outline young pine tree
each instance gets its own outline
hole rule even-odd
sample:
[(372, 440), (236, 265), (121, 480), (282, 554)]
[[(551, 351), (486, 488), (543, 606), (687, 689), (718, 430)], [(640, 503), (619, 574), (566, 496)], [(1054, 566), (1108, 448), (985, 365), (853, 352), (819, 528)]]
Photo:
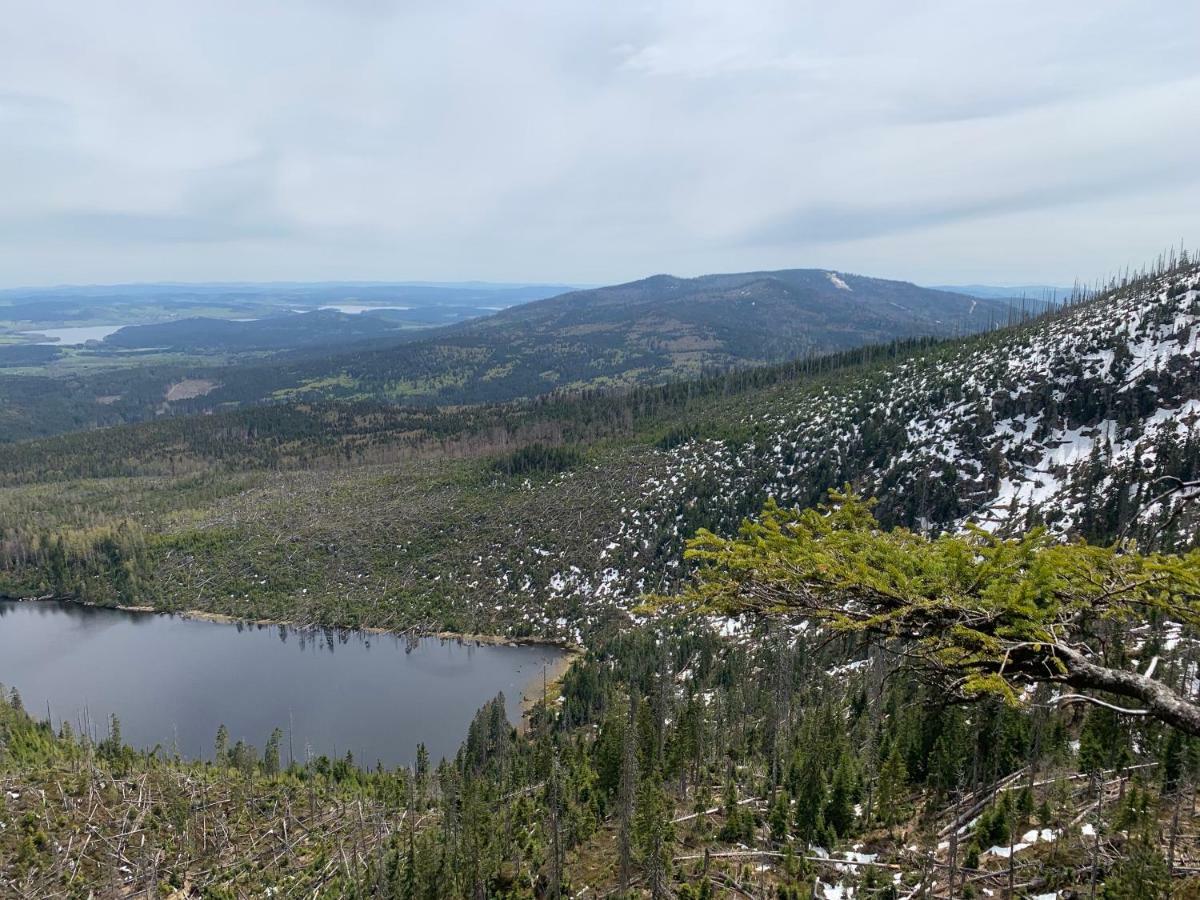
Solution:
[(661, 900), (669, 895), (671, 863), (671, 848), (674, 841), (674, 833), (669, 806), (664, 790), (653, 774), (643, 778), (638, 797), (635, 831), (646, 885), (649, 889), (653, 900)]
[(898, 809), (907, 789), (908, 777), (906, 768), (897, 746), (893, 746), (880, 771), (879, 777), (877, 806), (881, 823), (888, 827), (897, 821)]
[(844, 750), (836, 767), (824, 815), (825, 821), (838, 837), (844, 837), (850, 832), (854, 818), (854, 813), (852, 801), (854, 789), (854, 777), (849, 756)]
[(802, 840), (810, 843), (819, 839), (824, 829), (824, 813), (826, 794), (823, 776), (816, 765), (805, 765), (801, 772), (796, 798), (795, 823), (797, 836)]

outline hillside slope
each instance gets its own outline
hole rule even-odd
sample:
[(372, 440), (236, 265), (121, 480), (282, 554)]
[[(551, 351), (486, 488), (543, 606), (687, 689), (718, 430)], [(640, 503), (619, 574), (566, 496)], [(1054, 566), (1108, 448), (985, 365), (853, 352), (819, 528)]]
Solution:
[[(1013, 313), (1007, 303), (930, 290), (906, 283), (820, 270), (793, 270), (682, 278), (657, 276), (628, 284), (570, 293), (518, 306), (478, 320), (346, 344), (369, 325), (412, 325), (397, 313), (375, 313), (370, 322), (331, 314), (241, 324), (196, 321), (125, 329), (104, 344), (109, 353), (147, 346), (173, 351), (224, 353), (244, 351), (248, 357), (225, 364), (163, 364), (20, 383), (0, 375), (0, 397), (5, 408), (1, 439), (19, 439), (99, 424), (142, 420), (166, 413), (195, 413), (282, 400), (374, 399), (390, 402), (450, 404), (501, 402), (555, 392), (662, 382), (916, 336), (957, 336), (1004, 324)], [(214, 389), (197, 397), (168, 398), (170, 386), (185, 379), (213, 383)], [(70, 414), (45, 415), (65, 403)]]
[(671, 451), (670, 477), (649, 486), (643, 511), (621, 528), (616, 550), (641, 545), (658, 532), (656, 553), (671, 559), (688, 531), (669, 523), (697, 518), (727, 529), (769, 496), (803, 507), (819, 501), (827, 488), (848, 482), (879, 499), (880, 522), (935, 531), (975, 525), (1006, 535), (1040, 524), (1063, 536), (1105, 541), (1123, 533), (1166, 547), (1193, 545), (1200, 534), (1199, 486), (1187, 486), (1200, 479), (1200, 267), (1190, 267), (1128, 285), (1040, 323), (946, 347), (855, 379), (843, 378), (800, 396), (785, 396), (742, 420), (752, 438), (738, 445), (722, 440), (693, 440)]
[(368, 311), (348, 315), (331, 308), (304, 313), (279, 315), (246, 321), (200, 317), (185, 318), (162, 323), (127, 326), (103, 339), (103, 350), (135, 350), (151, 348), (188, 352), (215, 352), (276, 351), (373, 339), (393, 329), (399, 330), (405, 325), (384, 313)]
[[(681, 543), (700, 526), (728, 531), (771, 496), (802, 507), (819, 501), (829, 487), (848, 481), (878, 498), (881, 522), (936, 530), (976, 523), (1000, 532), (1042, 522), (1060, 534), (1109, 541), (1123, 529), (1145, 542), (1167, 547), (1195, 543), (1198, 522), (1189, 489), (1154, 498), (1200, 476), (1199, 268), (1188, 267), (1131, 285), (1022, 328), (932, 346), (856, 351), (843, 359), (616, 395), (443, 414), (365, 405), (283, 406), (71, 436), (8, 448), (0, 457), (9, 487), (0, 491), (2, 590), (11, 594), (58, 593), (306, 622), (578, 636), (633, 607), (645, 591), (670, 589), (684, 572)], [(561, 454), (525, 449), (533, 442), (570, 445)]]
[(657, 363), (678, 372), (779, 360), (919, 335), (951, 336), (982, 331), (1003, 322), (1008, 310), (1001, 304), (919, 287), (908, 283), (813, 269), (710, 275), (687, 279), (660, 275), (630, 283), (571, 293), (511, 309), (483, 320), (463, 325), (457, 331), (482, 338), (497, 334), (528, 348), (569, 337), (599, 351), (618, 346), (630, 353), (658, 354), (666, 358)]

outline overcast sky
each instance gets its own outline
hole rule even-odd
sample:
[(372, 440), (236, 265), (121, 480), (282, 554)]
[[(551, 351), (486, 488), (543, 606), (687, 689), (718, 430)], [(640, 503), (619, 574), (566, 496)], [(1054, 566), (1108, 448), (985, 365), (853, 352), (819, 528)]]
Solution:
[(764, 268), (821, 267), (925, 282), (1071, 282), (1142, 262), (1173, 242), (1200, 243), (1200, 2), (1143, 2), (695, 2), (385, 2), (381, 0), (150, 0), (140, 3), (37, 0), (7, 4), (0, 22), (0, 285), (143, 280), (376, 279), (619, 281), (662, 271), (682, 275)]

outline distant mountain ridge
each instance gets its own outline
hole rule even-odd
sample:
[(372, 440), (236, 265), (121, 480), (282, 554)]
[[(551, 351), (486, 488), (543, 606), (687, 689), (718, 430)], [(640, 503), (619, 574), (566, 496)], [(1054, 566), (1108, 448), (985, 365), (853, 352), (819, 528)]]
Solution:
[[(551, 392), (675, 380), (715, 371), (759, 365), (918, 336), (946, 337), (982, 331), (1006, 322), (1013, 312), (1007, 304), (930, 290), (906, 283), (816, 269), (708, 275), (689, 279), (658, 275), (625, 284), (567, 293), (501, 310), (493, 315), (409, 336), (403, 343), (379, 342), (319, 358), (294, 357), (287, 365), (293, 382), (284, 388), (294, 398), (375, 397), (442, 403), (499, 402)], [(212, 403), (236, 396), (214, 392)], [(316, 392), (304, 385), (319, 382)], [(332, 376), (341, 382), (330, 388)]]
[(481, 335), (517, 323), (543, 333), (556, 329), (624, 327), (632, 339), (657, 331), (673, 340), (690, 335), (731, 356), (770, 361), (798, 356), (804, 352), (844, 349), (864, 343), (919, 335), (947, 335), (985, 330), (1003, 310), (1000, 305), (977, 302), (978, 298), (921, 288), (913, 284), (822, 269), (793, 269), (698, 276), (692, 279), (660, 274), (625, 284), (568, 293), (513, 309), (463, 327), (463, 331)]
[[(165, 348), (172, 351), (217, 351), (226, 340), (231, 351), (257, 351), (246, 360), (226, 365), (156, 365), (20, 383), (0, 378), (0, 400), (7, 398), (3, 438), (14, 439), (81, 427), (145, 419), (164, 413), (197, 413), (280, 400), (378, 399), (408, 403), (457, 405), (506, 401), (549, 393), (664, 382), (921, 336), (950, 337), (978, 332), (1013, 321), (1010, 304), (923, 288), (912, 284), (821, 269), (796, 269), (680, 278), (662, 274), (624, 284), (569, 292), (508, 307), (491, 315), (441, 327), (386, 333), (386, 324), (377, 320), (381, 334), (350, 343), (368, 323), (330, 317), (320, 322), (303, 317), (268, 319), (234, 328), (209, 320), (124, 329), (104, 344), (113, 349)], [(203, 396), (168, 396), (172, 384), (196, 378), (216, 386)], [(409, 313), (376, 311), (370, 314), (400, 325)]]

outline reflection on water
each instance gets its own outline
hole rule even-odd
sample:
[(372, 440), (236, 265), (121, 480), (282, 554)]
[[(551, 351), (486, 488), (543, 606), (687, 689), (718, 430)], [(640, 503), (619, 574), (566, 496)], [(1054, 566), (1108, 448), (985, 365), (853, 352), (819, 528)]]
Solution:
[(0, 683), (19, 689), (26, 708), (37, 713), (47, 710), (56, 724), (67, 718), (78, 729), (104, 735), (109, 714), (119, 715), (124, 740), (145, 750), (160, 745), (192, 758), (209, 756), (218, 726), (225, 723), (232, 741), (242, 739), (261, 748), (275, 726), (290, 734), (286, 743), (298, 759), (308, 752), (342, 757), (348, 750), (360, 764), (410, 765), (418, 742), (425, 743), (434, 759), (454, 754), (476, 709), (503, 691), (512, 721), (518, 717), (521, 691), (561, 654), (552, 648), (499, 646), (332, 629), (297, 629), (282, 625), (227, 624), (53, 602), (0, 602)]

